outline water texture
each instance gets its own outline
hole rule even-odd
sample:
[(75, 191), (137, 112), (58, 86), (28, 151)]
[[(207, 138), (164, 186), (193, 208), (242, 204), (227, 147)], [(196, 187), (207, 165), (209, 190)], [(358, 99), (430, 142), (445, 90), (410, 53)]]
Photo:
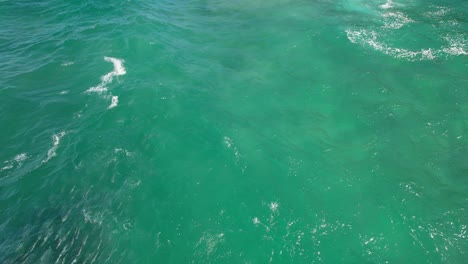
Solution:
[(0, 263), (466, 263), (468, 248), (468, 2), (463, 0), (335, 0), (164, 0), (2, 1), (0, 8)]

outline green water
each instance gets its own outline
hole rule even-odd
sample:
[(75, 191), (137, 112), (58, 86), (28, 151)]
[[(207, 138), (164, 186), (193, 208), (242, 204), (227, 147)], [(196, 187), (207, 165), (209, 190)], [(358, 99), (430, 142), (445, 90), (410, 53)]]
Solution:
[(466, 263), (468, 248), (467, 230), (468, 220), (468, 2), (463, 0), (439, 1), (290, 0), (68, 1), (18, 1), (0, 1), (0, 263)]

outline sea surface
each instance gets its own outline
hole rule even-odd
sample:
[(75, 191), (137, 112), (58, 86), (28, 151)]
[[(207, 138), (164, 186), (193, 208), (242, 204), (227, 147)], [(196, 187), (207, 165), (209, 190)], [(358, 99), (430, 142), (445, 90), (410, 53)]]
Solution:
[(0, 263), (409, 263), (468, 263), (468, 0), (108, 0), (65, 1), (61, 0), (0, 0)]

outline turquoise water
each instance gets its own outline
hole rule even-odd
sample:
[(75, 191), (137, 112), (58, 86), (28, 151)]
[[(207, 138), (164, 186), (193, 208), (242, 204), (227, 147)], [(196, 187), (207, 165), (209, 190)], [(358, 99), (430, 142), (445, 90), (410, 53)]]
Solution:
[(468, 2), (463, 0), (431, 1), (297, 0), (61, 1), (57, 0), (33, 1), (0, 1), (0, 263), (466, 263), (468, 248), (467, 230), (468, 220)]

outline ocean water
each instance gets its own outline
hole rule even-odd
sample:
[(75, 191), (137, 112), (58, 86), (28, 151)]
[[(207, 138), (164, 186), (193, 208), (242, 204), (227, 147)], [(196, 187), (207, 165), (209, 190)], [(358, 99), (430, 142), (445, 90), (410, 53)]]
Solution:
[(2, 1), (0, 10), (0, 263), (466, 263), (468, 256), (468, 2), (464, 0), (175, 0)]

